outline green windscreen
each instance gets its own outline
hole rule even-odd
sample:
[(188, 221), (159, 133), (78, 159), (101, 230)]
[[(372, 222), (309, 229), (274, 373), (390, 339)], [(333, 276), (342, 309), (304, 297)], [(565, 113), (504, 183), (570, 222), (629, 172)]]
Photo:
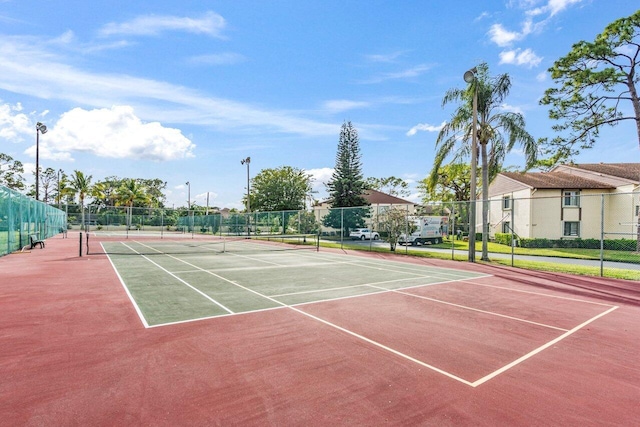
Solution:
[(39, 201), (21, 194), (4, 186), (0, 186), (0, 256), (20, 250), (29, 244), (29, 236), (35, 234), (42, 240), (62, 232), (67, 227), (67, 218), (65, 212)]

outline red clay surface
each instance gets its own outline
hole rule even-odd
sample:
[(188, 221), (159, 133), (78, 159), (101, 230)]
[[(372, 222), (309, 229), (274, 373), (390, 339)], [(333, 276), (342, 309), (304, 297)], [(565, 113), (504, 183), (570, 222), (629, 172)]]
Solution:
[[(619, 307), (561, 341), (477, 387), (471, 387), (288, 308), (148, 329), (144, 328), (106, 256), (78, 256), (78, 235), (70, 232), (68, 240), (57, 237), (47, 240), (46, 249), (0, 257), (0, 425), (391, 425), (596, 425), (635, 426), (640, 416), (640, 283), (523, 271), (515, 269), (420, 259), (411, 262), (487, 273), (495, 276), (473, 282), (602, 303), (602, 306), (524, 293), (514, 300), (506, 290), (490, 287), (461, 294), (451, 287), (480, 287), (464, 283), (413, 289), (413, 294), (469, 305), (567, 329), (572, 328), (614, 305)], [(361, 298), (298, 307), (302, 310), (378, 340), (472, 381), (563, 332), (506, 320), (486, 320), (486, 316), (400, 294), (387, 294)]]

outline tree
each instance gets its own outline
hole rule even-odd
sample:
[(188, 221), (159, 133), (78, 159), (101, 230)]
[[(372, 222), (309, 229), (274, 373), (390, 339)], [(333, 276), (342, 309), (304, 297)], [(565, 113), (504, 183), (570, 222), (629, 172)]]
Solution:
[[(451, 213), (455, 213), (455, 221), (456, 227), (464, 227), (463, 223), (467, 223), (467, 218), (469, 218), (469, 203), (471, 190), (470, 185), (470, 174), (471, 168), (469, 164), (463, 163), (453, 163), (442, 166), (438, 171), (435, 182), (431, 180), (433, 176), (424, 179), (418, 183), (418, 188), (422, 196), (422, 202), (423, 206), (440, 207), (439, 215), (447, 215)], [(444, 206), (443, 204), (447, 205), (450, 211), (444, 211)], [(427, 214), (435, 215), (434, 209)], [(443, 203), (440, 205), (433, 205), (434, 202)]]
[(471, 168), (469, 164), (463, 163), (451, 163), (442, 166), (433, 174), (419, 182), (418, 186), (423, 198), (423, 203), (436, 202), (468, 202), (470, 199), (470, 174)]
[(0, 153), (0, 185), (6, 186), (8, 188), (18, 191), (24, 190), (25, 186), (24, 182), (25, 180), (23, 176), (24, 170), (23, 164), (19, 161), (13, 159), (9, 154)]
[(74, 173), (71, 178), (69, 188), (70, 186), (70, 192), (75, 196), (77, 195), (78, 199), (81, 209), (82, 227), (85, 227), (84, 202), (86, 197), (91, 194), (92, 188), (91, 182), (92, 176), (85, 176), (83, 172), (74, 169)]
[(378, 221), (379, 230), (385, 233), (385, 239), (390, 245), (390, 251), (394, 252), (400, 237), (403, 234), (410, 234), (413, 230), (408, 218), (407, 211), (404, 209), (393, 207), (379, 214)]
[(117, 193), (119, 188), (122, 184), (124, 180), (114, 176), (110, 176), (101, 181), (97, 182), (94, 186), (94, 204), (98, 204), (104, 206), (115, 206), (119, 195)]
[[(465, 89), (452, 89), (446, 92), (442, 102), (443, 106), (451, 102), (460, 102), (449, 122), (444, 125), (436, 140), (436, 154), (429, 181), (436, 181), (438, 172), (446, 158), (453, 154), (453, 162), (460, 162), (470, 154), (473, 131), (473, 103), (474, 93), (477, 93), (477, 107), (478, 127), (477, 132), (482, 170), (482, 192), (483, 196), (482, 217), (483, 228), (482, 233), (482, 260), (488, 260), (488, 203), (487, 199), (489, 182), (495, 177), (502, 167), (506, 154), (512, 150), (516, 143), (520, 144), (525, 155), (527, 169), (536, 165), (538, 144), (526, 130), (524, 117), (519, 113), (502, 111), (502, 106), (512, 84), (507, 73), (493, 77), (489, 77), (487, 64), (483, 63), (477, 66), (475, 80)], [(469, 220), (475, 221), (475, 217)], [(476, 196), (471, 195), (474, 200)]]
[(149, 199), (148, 203), (150, 203), (154, 207), (163, 207), (166, 200), (166, 196), (163, 192), (166, 188), (167, 182), (157, 178), (153, 179), (139, 179), (138, 181), (146, 188), (146, 192)]
[[(552, 78), (559, 87), (548, 88), (540, 103), (550, 106), (549, 118), (563, 122), (553, 126), (554, 131), (563, 133), (550, 142), (547, 152), (553, 153), (551, 164), (570, 158), (580, 151), (574, 147), (579, 144), (580, 149), (591, 149), (603, 125), (615, 125), (623, 121), (634, 120), (640, 145), (640, 103), (636, 86), (640, 78), (637, 72), (640, 59), (640, 9), (631, 16), (619, 19), (608, 25), (602, 34), (597, 35), (594, 42), (581, 41), (575, 44), (567, 55), (557, 60), (549, 70)], [(632, 110), (627, 110), (628, 102), (631, 102)]]
[(402, 196), (406, 196), (410, 195), (409, 185), (403, 179), (393, 176), (385, 178), (375, 178), (371, 177), (367, 178), (366, 183), (368, 188), (383, 192), (390, 195), (398, 197)]
[(140, 183), (138, 179), (123, 179), (121, 186), (117, 189), (117, 198), (116, 205), (128, 206), (129, 212), (128, 226), (132, 227), (132, 220), (131, 222), (133, 208), (135, 203), (143, 204), (147, 204), (149, 201), (145, 186)]
[(358, 135), (351, 122), (344, 122), (341, 128), (340, 137), (337, 149), (335, 168), (331, 178), (327, 185), (332, 209), (323, 219), (324, 226), (335, 228), (343, 228), (343, 232), (348, 234), (349, 229), (364, 226), (364, 220), (368, 215), (368, 209), (341, 210), (334, 208), (361, 207), (369, 204), (363, 195), (367, 187), (363, 177)]
[(273, 169), (264, 169), (251, 180), (251, 204), (252, 210), (270, 212), (274, 211), (295, 210), (301, 210), (305, 208), (305, 199), (312, 189), (311, 182), (311, 175), (300, 169), (289, 166), (285, 166)]
[[(73, 195), (73, 192), (69, 185), (69, 181), (67, 175), (63, 172), (61, 172), (60, 179), (57, 184), (55, 199), (56, 204), (60, 207), (62, 201), (65, 196), (68, 197)], [(67, 202), (68, 204), (68, 199)]]
[(56, 171), (52, 167), (48, 167), (41, 173), (39, 181), (41, 191), (43, 195), (42, 200), (45, 203), (50, 203), (55, 197), (51, 194), (57, 190), (57, 175)]

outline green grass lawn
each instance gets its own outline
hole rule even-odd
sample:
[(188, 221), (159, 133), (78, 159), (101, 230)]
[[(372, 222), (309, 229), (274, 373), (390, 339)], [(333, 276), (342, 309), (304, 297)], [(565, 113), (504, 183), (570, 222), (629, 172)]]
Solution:
[[(600, 260), (600, 249), (560, 248), (528, 248), (514, 247), (513, 253), (518, 255), (539, 256), (596, 260)], [(604, 250), (604, 261), (640, 263), (640, 254), (635, 252), (627, 251)], [(510, 246), (488, 242), (488, 252), (512, 254), (512, 250)], [(468, 242), (455, 240), (454, 239), (453, 244), (456, 250), (468, 250)], [(451, 249), (452, 245), (452, 240), (446, 240), (441, 244), (433, 245), (434, 248), (442, 248)], [(476, 252), (482, 250), (482, 242), (476, 242)]]
[[(593, 249), (541, 248), (528, 248), (514, 247), (513, 252), (518, 255), (540, 256), (577, 259), (600, 260), (600, 251)], [(562, 272), (580, 275), (595, 276), (601, 276), (600, 267), (578, 266), (560, 263), (514, 260), (514, 267), (527, 269), (554, 272)], [(413, 256), (452, 260), (451, 253), (424, 251), (398, 245), (395, 252), (401, 255), (407, 254)], [(371, 247), (353, 243), (349, 240), (344, 240), (342, 246), (339, 242), (328, 242), (323, 240), (320, 246), (358, 250), (362, 250), (378, 252), (389, 252), (389, 246), (381, 247)], [(608, 250), (604, 252), (604, 261), (640, 263), (640, 254), (627, 251), (614, 251)], [(604, 277), (632, 280), (640, 280), (640, 271), (636, 270), (606, 268), (603, 273)], [(433, 248), (446, 249), (451, 250), (452, 246), (458, 251), (468, 251), (468, 242), (456, 240), (445, 240), (442, 244), (432, 245)], [(509, 246), (488, 242), (488, 252), (510, 254), (513, 249)], [(511, 266), (511, 259), (493, 259), (489, 263)], [(455, 255), (453, 259), (459, 261), (467, 261), (468, 255), (460, 253)], [(478, 259), (482, 249), (482, 242), (476, 242), (476, 255)]]

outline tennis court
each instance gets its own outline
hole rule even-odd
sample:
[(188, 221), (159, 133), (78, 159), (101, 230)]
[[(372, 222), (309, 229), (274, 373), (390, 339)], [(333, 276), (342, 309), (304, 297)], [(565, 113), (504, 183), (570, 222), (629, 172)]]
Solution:
[[(22, 348), (32, 349), (26, 359), (13, 354), (2, 367), (16, 394), (27, 400), (8, 399), (17, 406), (9, 419), (66, 423), (73, 421), (138, 424), (291, 425), (361, 424), (490, 425), (500, 424), (629, 425), (637, 419), (640, 396), (640, 371), (638, 367), (640, 295), (635, 283), (546, 275), (535, 276), (515, 269), (339, 251), (319, 249), (311, 236), (244, 238), (193, 239), (188, 236), (121, 235), (95, 234), (88, 240), (90, 256), (62, 257), (76, 250), (71, 239), (49, 241), (46, 248), (60, 246), (58, 257), (38, 250), (13, 261), (19, 263), (32, 256), (51, 256), (46, 262), (72, 268), (78, 280), (74, 284), (61, 279), (42, 287), (34, 280), (19, 293), (9, 293), (16, 318), (8, 322)], [(19, 365), (40, 375), (39, 382), (23, 379)], [(8, 398), (9, 387), (5, 383), (0, 389)], [(33, 319), (50, 319), (46, 326)]]
[(157, 239), (152, 235), (142, 239), (130, 238), (116, 241), (111, 233), (101, 247), (110, 259), (143, 324), (147, 327), (276, 309), (288, 309), (334, 328), (412, 362), (474, 387), (544, 350), (618, 308), (614, 305), (524, 290), (513, 286), (495, 286), (492, 276), (478, 273), (327, 253), (318, 253), (312, 236), (303, 236), (308, 245), (300, 245), (300, 237), (258, 237)]

